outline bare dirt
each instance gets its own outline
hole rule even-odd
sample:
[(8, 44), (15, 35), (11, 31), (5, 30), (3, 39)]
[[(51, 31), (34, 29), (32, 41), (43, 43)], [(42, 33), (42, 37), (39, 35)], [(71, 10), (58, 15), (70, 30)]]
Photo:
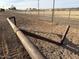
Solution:
[(40, 20), (40, 18), (38, 16), (34, 15), (16, 14), (18, 13), (2, 12), (4, 13), (0, 13), (0, 59), (31, 59), (28, 54), (26, 50), (24, 48), (20, 42), (18, 38), (13, 31), (6, 19), (7, 17), (14, 16), (16, 17), (17, 24), (17, 28), (18, 27), (22, 29), (26, 30), (30, 32), (41, 36), (46, 38), (48, 39), (37, 38), (39, 39), (31, 37), (28, 35), (27, 34), (28, 39), (30, 39), (41, 52), (47, 59), (79, 59), (79, 29), (77, 28), (72, 28), (71, 26), (67, 35), (63, 45), (58, 45), (54, 43), (53, 42), (53, 41), (57, 42), (61, 42), (62, 38), (61, 40), (63, 34), (66, 29), (66, 25), (59, 25), (55, 23), (53, 25), (49, 22), (48, 21), (44, 21)]

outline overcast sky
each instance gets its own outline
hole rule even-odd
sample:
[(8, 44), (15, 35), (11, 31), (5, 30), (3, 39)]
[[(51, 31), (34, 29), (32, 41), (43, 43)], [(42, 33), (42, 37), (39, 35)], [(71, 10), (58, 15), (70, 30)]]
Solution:
[[(16, 6), (18, 9), (22, 9), (31, 8), (32, 7), (33, 8), (37, 8), (37, 6), (38, 0), (0, 0), (0, 7), (8, 8), (9, 7), (12, 5)], [(75, 7), (79, 7), (79, 0), (56, 0), (55, 4), (55, 8), (66, 8)], [(53, 0), (40, 0), (40, 8), (51, 8), (52, 6), (53, 1), (52, 3)]]

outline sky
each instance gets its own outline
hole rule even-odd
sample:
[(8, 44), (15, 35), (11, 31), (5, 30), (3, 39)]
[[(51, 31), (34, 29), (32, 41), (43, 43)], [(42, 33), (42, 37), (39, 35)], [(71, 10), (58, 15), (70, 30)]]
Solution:
[[(0, 0), (0, 8), (3, 7), (4, 8), (8, 8), (12, 6), (10, 5), (14, 5), (17, 9), (21, 9), (32, 8), (37, 8), (38, 6), (38, 0)], [(55, 8), (66, 8), (79, 7), (79, 0), (55, 0)], [(53, 0), (39, 0), (40, 6), (39, 4), (40, 8), (52, 8), (52, 6)]]

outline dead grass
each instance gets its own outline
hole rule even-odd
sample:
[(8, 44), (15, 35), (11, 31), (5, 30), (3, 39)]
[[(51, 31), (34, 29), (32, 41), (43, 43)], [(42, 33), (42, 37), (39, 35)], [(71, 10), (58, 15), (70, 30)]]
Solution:
[[(55, 11), (55, 14), (54, 15), (58, 17), (69, 17), (69, 11)], [(79, 11), (71, 11), (70, 19), (71, 18), (79, 19)], [(52, 14), (52, 12), (50, 11), (41, 11), (39, 12), (41, 16), (42, 14), (43, 16), (46, 15), (51, 16)], [(37, 15), (39, 13), (35, 11), (31, 12), (25, 12), (28, 14), (32, 14)]]

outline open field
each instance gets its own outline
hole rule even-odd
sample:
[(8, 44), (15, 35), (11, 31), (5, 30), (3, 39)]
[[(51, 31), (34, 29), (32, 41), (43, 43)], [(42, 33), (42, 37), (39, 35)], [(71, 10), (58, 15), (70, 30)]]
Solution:
[[(70, 18), (79, 19), (79, 11), (56, 11), (54, 13), (55, 16), (60, 17), (64, 17), (69, 18), (69, 12), (71, 13), (70, 16)], [(39, 11), (40, 15), (42, 15), (47, 16), (45, 15), (51, 16), (52, 14), (52, 12), (50, 11)], [(39, 13), (36, 11), (27, 11), (29, 12), (23, 11), (25, 12), (19, 12), (21, 13), (32, 14), (37, 15)]]
[[(79, 23), (78, 20), (67, 20), (70, 18), (66, 19), (68, 18), (58, 17), (54, 18), (54, 23), (52, 26), (50, 19), (52, 18), (49, 16), (48, 15), (46, 19), (46, 17), (47, 16), (42, 16), (42, 14), (39, 18), (38, 15), (34, 15), (30, 14), (32, 15), (26, 14), (18, 14), (18, 12), (11, 12), (7, 11), (9, 12), (4, 12), (0, 13), (0, 59), (31, 59), (28, 54), (26, 50), (24, 49), (23, 45), (22, 45), (17, 37), (10, 26), (6, 19), (7, 17), (14, 16), (16, 17), (17, 27), (21, 28), (32, 33), (42, 36), (46, 38), (47, 38), (49, 39), (45, 39), (30, 37), (29, 35), (25, 35), (27, 36), (29, 40), (31, 40), (34, 44), (41, 52), (47, 59), (79, 59), (79, 28), (76, 27), (79, 27)], [(70, 24), (71, 26), (64, 42), (64, 43), (65, 44), (60, 46), (54, 43), (53, 42), (53, 41), (58, 42), (60, 42), (63, 34), (66, 29), (66, 25), (67, 25)], [(44, 20), (47, 19), (48, 21)], [(48, 14), (50, 14), (49, 11)]]
[[(54, 21), (56, 24), (65, 25), (71, 25), (72, 27), (79, 28), (79, 26), (76, 25), (79, 25), (79, 14), (78, 13), (79, 11), (71, 11), (71, 14), (69, 18), (69, 11), (55, 11), (53, 23)], [(39, 12), (39, 14), (38, 16), (38, 12), (28, 12), (24, 13), (26, 12), (21, 12), (18, 11), (14, 13), (26, 14), (33, 15), (38, 17), (39, 16), (39, 19), (42, 19), (46, 21), (50, 21), (51, 23), (52, 19), (52, 15), (51, 11), (47, 11)]]

